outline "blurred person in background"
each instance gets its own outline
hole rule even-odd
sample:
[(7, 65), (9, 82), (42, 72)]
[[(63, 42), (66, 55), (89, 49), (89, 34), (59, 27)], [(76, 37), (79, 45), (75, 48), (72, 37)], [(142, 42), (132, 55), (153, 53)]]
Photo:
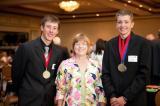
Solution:
[(105, 45), (105, 41), (102, 39), (98, 39), (94, 45), (94, 47), (92, 48), (94, 48), (92, 53), (91, 54), (91, 58), (97, 61), (98, 61), (99, 64), (102, 68), (102, 62), (104, 51)]
[(151, 33), (149, 34), (148, 34), (144, 37), (148, 40), (149, 40), (152, 52), (151, 68), (151, 84), (153, 84), (160, 85), (160, 60), (159, 62), (160, 59), (157, 57), (160, 57), (160, 39), (157, 38), (159, 38), (158, 34), (157, 36)]

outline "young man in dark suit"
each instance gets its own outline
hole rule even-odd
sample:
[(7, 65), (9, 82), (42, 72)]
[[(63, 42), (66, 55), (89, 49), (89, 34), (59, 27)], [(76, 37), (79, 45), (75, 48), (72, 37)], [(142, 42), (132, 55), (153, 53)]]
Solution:
[[(47, 15), (42, 19), (41, 24), (41, 36), (34, 40), (23, 44), (19, 47), (15, 54), (14, 61), (13, 59), (12, 73), (12, 77), (14, 88), (18, 96), (18, 105), (21, 106), (53, 106), (54, 104), (54, 97), (56, 93), (55, 82), (55, 78), (57, 73), (57, 69), (61, 61), (65, 59), (63, 55), (63, 50), (59, 47), (53, 44), (53, 38), (58, 34), (60, 21), (59, 20), (56, 16), (51, 15)], [(47, 48), (47, 50), (44, 49)]]
[(109, 41), (106, 45), (103, 59), (102, 72), (102, 81), (105, 93), (108, 101), (108, 105), (107, 106), (147, 106), (146, 97), (145, 85), (146, 87), (148, 80), (149, 82), (150, 61), (150, 48), (148, 42), (143, 38), (135, 34), (131, 31), (134, 25), (133, 18), (133, 14), (129, 11), (125, 10), (121, 10), (117, 12), (116, 17), (117, 20), (116, 25), (119, 35)]

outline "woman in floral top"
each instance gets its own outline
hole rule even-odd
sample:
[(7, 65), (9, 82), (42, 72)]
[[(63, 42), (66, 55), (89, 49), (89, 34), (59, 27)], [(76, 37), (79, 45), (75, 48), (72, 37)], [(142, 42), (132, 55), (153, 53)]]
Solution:
[(84, 34), (77, 34), (74, 39), (73, 42), (73, 48), (75, 55), (69, 59), (63, 61), (59, 67), (56, 80), (57, 88), (57, 93), (56, 98), (58, 101), (58, 106), (64, 106), (64, 104), (68, 106), (97, 106), (99, 103), (101, 106), (105, 105), (105, 99), (102, 84), (100, 77), (101, 73), (101, 71), (97, 61), (89, 59), (87, 53), (88, 55), (90, 41), (89, 40)]

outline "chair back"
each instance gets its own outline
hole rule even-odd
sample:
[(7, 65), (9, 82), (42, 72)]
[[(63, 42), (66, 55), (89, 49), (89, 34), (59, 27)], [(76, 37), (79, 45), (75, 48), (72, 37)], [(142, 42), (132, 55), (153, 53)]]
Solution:
[(156, 106), (160, 106), (160, 90), (156, 93), (155, 98), (155, 102)]
[(3, 80), (8, 81), (6, 82), (11, 81), (11, 65), (6, 64), (6, 65), (3, 66), (2, 71)]

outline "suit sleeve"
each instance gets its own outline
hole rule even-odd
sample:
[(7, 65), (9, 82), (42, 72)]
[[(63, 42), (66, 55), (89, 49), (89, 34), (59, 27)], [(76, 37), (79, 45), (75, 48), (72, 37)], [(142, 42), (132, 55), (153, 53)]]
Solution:
[(12, 77), (13, 85), (13, 89), (18, 95), (18, 90), (22, 82), (22, 79), (24, 74), (26, 62), (26, 57), (25, 52), (26, 54), (24, 47), (24, 45), (21, 45), (17, 50), (14, 56), (13, 62), (12, 65)]
[(130, 86), (125, 90), (124, 95), (129, 101), (132, 101), (139, 93), (144, 91), (145, 90), (145, 86), (147, 85), (149, 81), (150, 70), (151, 66), (150, 68), (151, 54), (151, 49), (147, 41), (144, 43), (143, 44), (141, 48), (140, 47), (141, 51), (140, 49), (140, 54), (138, 58), (139, 66), (138, 65), (139, 69), (135, 77), (135, 78)]
[(68, 49), (66, 48), (64, 48), (63, 55), (63, 60), (68, 59), (70, 57), (69, 54)]
[(102, 82), (105, 94), (106, 97), (108, 98), (115, 97), (116, 96), (115, 91), (115, 89), (112, 84), (110, 72), (109, 63), (109, 52), (110, 54), (109, 49), (109, 43), (107, 43), (105, 47), (103, 58), (102, 67)]
[(153, 52), (152, 57), (152, 83), (155, 84), (159, 84), (160, 78), (160, 65), (159, 58), (156, 58), (160, 56), (160, 41), (153, 41), (152, 44), (153, 42), (152, 51), (153, 49), (152, 54)]

